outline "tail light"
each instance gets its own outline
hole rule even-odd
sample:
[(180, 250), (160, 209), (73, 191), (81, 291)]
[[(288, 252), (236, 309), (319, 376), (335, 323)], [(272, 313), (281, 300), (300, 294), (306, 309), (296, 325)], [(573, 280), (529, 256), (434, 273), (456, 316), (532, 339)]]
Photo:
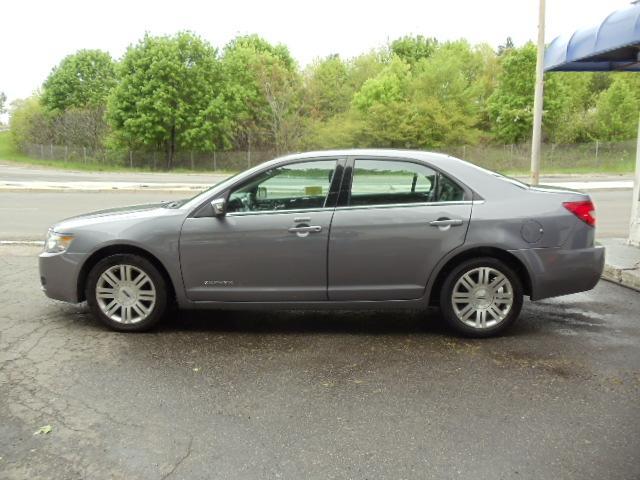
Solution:
[(581, 220), (591, 226), (595, 226), (596, 217), (595, 216), (595, 207), (592, 201), (588, 201), (566, 202), (563, 203), (563, 206)]

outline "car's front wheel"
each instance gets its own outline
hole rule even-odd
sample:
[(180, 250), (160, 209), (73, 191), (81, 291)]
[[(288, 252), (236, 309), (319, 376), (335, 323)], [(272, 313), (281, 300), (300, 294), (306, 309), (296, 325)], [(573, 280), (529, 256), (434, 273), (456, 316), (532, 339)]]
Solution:
[(118, 331), (136, 332), (148, 330), (161, 320), (167, 309), (167, 285), (163, 276), (153, 264), (147, 259), (137, 255), (127, 254), (115, 254), (107, 257), (99, 261), (91, 270), (87, 278), (86, 289), (86, 296), (88, 304), (93, 314), (102, 322), (111, 328)]
[(488, 257), (468, 260), (455, 267), (446, 277), (440, 293), (440, 304), (442, 313), (446, 321), (455, 329), (464, 335), (476, 337), (486, 337), (499, 334), (516, 320), (522, 307), (523, 299), (523, 290), (520, 280), (513, 270), (500, 260)]

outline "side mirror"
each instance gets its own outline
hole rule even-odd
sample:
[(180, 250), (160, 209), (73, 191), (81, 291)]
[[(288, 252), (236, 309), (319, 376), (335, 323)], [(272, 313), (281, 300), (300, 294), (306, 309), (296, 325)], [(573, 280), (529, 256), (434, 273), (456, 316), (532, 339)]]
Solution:
[(213, 209), (214, 215), (217, 217), (224, 216), (226, 213), (226, 202), (224, 198), (218, 198), (211, 201), (211, 205)]

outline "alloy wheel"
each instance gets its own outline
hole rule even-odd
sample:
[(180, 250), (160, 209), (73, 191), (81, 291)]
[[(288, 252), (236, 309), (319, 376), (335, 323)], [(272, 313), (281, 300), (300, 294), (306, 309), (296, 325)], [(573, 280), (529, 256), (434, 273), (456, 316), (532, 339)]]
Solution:
[(511, 310), (514, 300), (513, 286), (507, 277), (498, 270), (490, 267), (478, 267), (470, 270), (463, 274), (455, 283), (451, 299), (453, 310), (458, 319), (468, 326), (477, 329), (484, 329), (494, 327), (506, 319)]
[(156, 288), (149, 275), (136, 266), (124, 264), (112, 266), (104, 271), (98, 278), (95, 294), (99, 309), (112, 321), (124, 324), (134, 324), (145, 320), (152, 312), (156, 302)]

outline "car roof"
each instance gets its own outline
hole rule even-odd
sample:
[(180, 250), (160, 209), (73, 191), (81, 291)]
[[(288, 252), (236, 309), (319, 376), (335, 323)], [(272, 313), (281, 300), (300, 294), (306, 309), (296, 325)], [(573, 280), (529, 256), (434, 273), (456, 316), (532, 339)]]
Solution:
[(483, 197), (492, 196), (502, 197), (506, 194), (522, 191), (523, 183), (516, 187), (517, 182), (505, 181), (505, 177), (466, 161), (446, 154), (417, 150), (391, 149), (338, 149), (332, 150), (314, 151), (292, 154), (274, 159), (271, 163), (277, 164), (283, 161), (298, 160), (310, 158), (355, 156), (414, 160), (425, 162), (434, 167), (440, 169), (445, 173), (454, 177)]
[(417, 159), (421, 160), (440, 161), (449, 159), (456, 160), (460, 160), (445, 154), (418, 150), (396, 149), (380, 149), (371, 148), (367, 149), (344, 149), (324, 150), (304, 152), (290, 154), (280, 158), (281, 160), (288, 159), (316, 158), (323, 156), (370, 156), (396, 158)]
[[(504, 198), (521, 192), (524, 185), (514, 181), (508, 181), (500, 175), (468, 162), (445, 154), (418, 150), (388, 149), (334, 149), (328, 150), (312, 151), (288, 154), (257, 165), (233, 177), (228, 181), (239, 182), (263, 169), (277, 166), (284, 162), (309, 159), (318, 159), (324, 157), (370, 157), (413, 160), (426, 163), (442, 171), (468, 187), (482, 198)], [(185, 205), (185, 208), (195, 205), (202, 200), (199, 195)], [(224, 182), (215, 187), (221, 190), (229, 187), (229, 182)], [(217, 190), (210, 191), (206, 190), (207, 195), (216, 194)]]

